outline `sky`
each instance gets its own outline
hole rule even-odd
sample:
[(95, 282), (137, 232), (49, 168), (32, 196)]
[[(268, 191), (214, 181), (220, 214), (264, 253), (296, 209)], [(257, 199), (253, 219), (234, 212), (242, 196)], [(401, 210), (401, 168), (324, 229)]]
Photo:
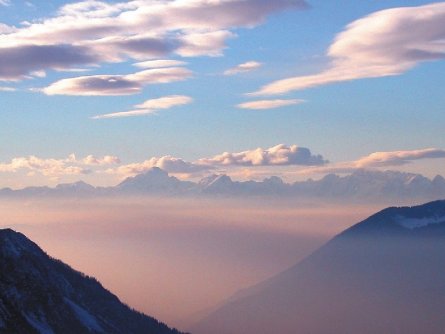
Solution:
[(443, 173), (445, 158), (445, 96), (442, 91), (445, 86), (445, 1), (380, 1), (254, 0), (64, 1), (24, 1), (0, 0), (0, 187), (16, 188), (84, 180), (95, 185), (112, 185), (127, 177), (157, 166), (181, 178), (198, 179), (210, 173), (227, 173), (237, 179), (254, 179), (277, 175), (289, 180), (316, 178), (331, 172), (349, 173), (359, 168), (390, 169), (421, 173), (430, 177)]

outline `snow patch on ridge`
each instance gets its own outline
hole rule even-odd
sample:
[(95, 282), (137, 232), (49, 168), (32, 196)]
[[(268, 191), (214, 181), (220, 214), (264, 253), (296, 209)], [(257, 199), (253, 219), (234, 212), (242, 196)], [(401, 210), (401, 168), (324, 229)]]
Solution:
[(445, 216), (434, 216), (430, 217), (414, 218), (409, 218), (402, 216), (397, 216), (395, 220), (396, 220), (397, 224), (406, 228), (411, 229), (419, 228), (427, 226), (433, 224), (445, 223)]
[(87, 328), (90, 330), (93, 330), (99, 332), (104, 333), (103, 329), (99, 324), (94, 316), (93, 316), (87, 311), (69, 299), (65, 297), (65, 302), (69, 304), (72, 309), (75, 313), (80, 322)]
[(27, 315), (24, 315), (29, 324), (37, 330), (41, 334), (55, 334), (54, 332), (49, 325), (45, 323), (38, 320), (36, 316), (31, 314), (31, 315), (25, 314)]

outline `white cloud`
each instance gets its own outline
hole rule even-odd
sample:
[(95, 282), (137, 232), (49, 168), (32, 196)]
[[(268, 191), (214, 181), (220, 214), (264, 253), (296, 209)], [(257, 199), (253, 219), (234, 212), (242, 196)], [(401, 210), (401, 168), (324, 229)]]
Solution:
[(133, 66), (141, 68), (157, 68), (170, 67), (174, 67), (183, 66), (187, 64), (186, 62), (177, 60), (171, 60), (165, 59), (167, 60), (161, 59), (157, 59), (159, 60), (152, 60), (141, 62), (140, 62), (133, 64)]
[(10, 172), (14, 173), (20, 170), (27, 170), (33, 172), (38, 172), (46, 176), (52, 176), (85, 174), (89, 173), (89, 170), (78, 166), (71, 166), (66, 164), (65, 160), (49, 159), (45, 159), (39, 158), (35, 156), (25, 157), (13, 158), (10, 163), (6, 163), (0, 164), (0, 172)]
[(182, 45), (177, 49), (176, 53), (184, 57), (212, 56), (215, 57), (222, 55), (222, 51), (225, 47), (225, 42), (227, 39), (235, 37), (235, 35), (229, 31), (225, 30), (221, 30), (219, 31), (203, 32), (191, 33), (184, 36), (180, 37), (180, 41)]
[(157, 111), (163, 109), (168, 109), (177, 106), (189, 104), (193, 102), (193, 100), (191, 97), (180, 95), (173, 95), (169, 96), (163, 97), (156, 99), (147, 100), (141, 104), (135, 106), (136, 109), (131, 111), (119, 112), (100, 115), (94, 116), (93, 119), (119, 118), (124, 117), (138, 116), (142, 115), (153, 114)]
[(277, 108), (287, 106), (300, 104), (304, 102), (304, 100), (294, 99), (276, 99), (274, 100), (262, 100), (242, 103), (237, 105), (238, 108), (247, 109), (252, 109), (256, 110), (269, 109)]
[(93, 171), (89, 168), (85, 168), (91, 166), (102, 166), (114, 164), (118, 164), (120, 161), (117, 157), (113, 156), (96, 157), (92, 155), (89, 155), (81, 159), (77, 159), (75, 155), (71, 154), (66, 159), (42, 158), (33, 155), (26, 157), (19, 157), (11, 159), (11, 161), (7, 163), (0, 163), (0, 172), (4, 172), (15, 173), (21, 171), (26, 171), (30, 173), (39, 173), (45, 176), (52, 177), (67, 175), (75, 175), (88, 174)]
[(26, 78), (29, 72), (53, 69), (59, 70), (88, 65), (95, 65), (107, 62), (121, 62), (129, 59), (146, 60), (174, 54), (185, 56), (214, 56), (221, 55), (226, 39), (235, 36), (230, 30), (243, 27), (252, 27), (262, 23), (269, 14), (279, 11), (305, 8), (308, 4), (303, 0), (193, 0), (189, 1), (179, 0), (138, 0), (108, 3), (103, 1), (86, 0), (62, 6), (54, 17), (43, 18), (14, 27), (4, 25), (0, 27), (0, 80), (20, 80)]
[(317, 74), (294, 77), (273, 82), (263, 87), (251, 95), (274, 95), (344, 81), (398, 75), (404, 73), (422, 62), (443, 59), (445, 54), (445, 2), (441, 2), (422, 6), (394, 8), (380, 11), (355, 21), (348, 25), (344, 31), (338, 34), (328, 51), (328, 56), (332, 59), (329, 68)]
[(121, 162), (119, 158), (115, 156), (108, 155), (101, 157), (97, 157), (93, 155), (89, 155), (80, 160), (80, 161), (76, 160), (75, 155), (70, 155), (70, 161), (73, 157), (74, 158), (73, 162), (79, 163), (83, 165), (92, 166), (96, 165), (100, 166), (118, 164)]
[(11, 3), (10, 0), (0, 0), (0, 6), (10, 6)]
[(305, 166), (316, 165), (324, 165), (327, 161), (320, 155), (313, 155), (309, 149), (295, 145), (288, 146), (284, 144), (282, 144), (266, 149), (261, 148), (235, 153), (225, 152), (222, 154), (209, 158), (200, 159), (197, 163), (204, 165), (223, 166), (278, 166), (301, 165)]
[(97, 75), (85, 76), (63, 79), (54, 83), (47, 87), (41, 90), (48, 95), (66, 95), (89, 96), (105, 96), (130, 95), (140, 93), (145, 85), (153, 84), (166, 83), (184, 80), (191, 76), (192, 72), (187, 69), (180, 67), (165, 68), (149, 69), (132, 74), (124, 75)]
[(225, 75), (229, 76), (247, 72), (253, 71), (261, 67), (262, 63), (254, 61), (250, 61), (243, 63), (229, 69), (224, 72), (224, 76)]

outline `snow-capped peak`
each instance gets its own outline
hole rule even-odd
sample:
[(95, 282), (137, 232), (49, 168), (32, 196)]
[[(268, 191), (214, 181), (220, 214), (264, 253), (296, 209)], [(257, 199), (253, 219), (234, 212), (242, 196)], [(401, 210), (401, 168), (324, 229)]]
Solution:
[(445, 215), (441, 216), (439, 216), (435, 215), (435, 216), (424, 217), (420, 218), (410, 218), (402, 216), (397, 216), (395, 219), (397, 224), (403, 227), (410, 229), (420, 228), (423, 227), (433, 224), (445, 223)]

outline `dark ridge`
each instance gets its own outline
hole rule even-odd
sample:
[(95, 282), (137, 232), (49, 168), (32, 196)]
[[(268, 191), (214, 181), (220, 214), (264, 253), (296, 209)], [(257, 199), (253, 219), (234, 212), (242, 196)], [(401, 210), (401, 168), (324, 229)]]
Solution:
[(52, 332), (56, 334), (119, 333), (137, 334), (141, 333), (164, 334), (179, 334), (180, 332), (167, 326), (161, 322), (142, 313), (138, 312), (124, 304), (113, 294), (107, 290), (95, 279), (73, 269), (59, 260), (52, 259), (34, 243), (22, 234), (9, 229), (2, 229), (0, 233), (0, 333), (10, 333), (31, 334), (43, 332)]

